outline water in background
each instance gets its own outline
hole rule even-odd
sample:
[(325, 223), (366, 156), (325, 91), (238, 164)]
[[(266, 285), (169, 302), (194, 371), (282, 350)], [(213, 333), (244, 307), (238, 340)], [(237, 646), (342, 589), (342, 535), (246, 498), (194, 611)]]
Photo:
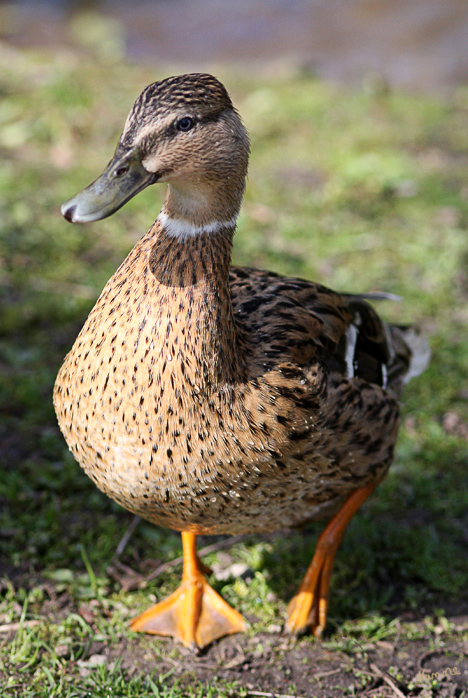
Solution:
[(93, 0), (18, 0), (14, 3), (0, 2), (0, 38), (12, 44), (26, 46), (85, 46), (97, 41), (103, 49), (120, 50), (131, 60), (183, 66), (191, 70), (202, 70), (219, 63), (237, 64), (243, 69), (278, 70), (285, 66), (311, 70), (321, 77), (342, 82), (356, 83), (373, 76), (392, 85), (423, 91), (443, 91), (468, 82), (468, 0), (196, 0)]

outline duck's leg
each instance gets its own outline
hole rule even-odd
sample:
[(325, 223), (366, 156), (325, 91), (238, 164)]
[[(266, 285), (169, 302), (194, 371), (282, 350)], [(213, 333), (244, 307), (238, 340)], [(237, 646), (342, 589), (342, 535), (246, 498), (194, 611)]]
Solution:
[(182, 584), (174, 593), (133, 620), (130, 627), (133, 631), (172, 636), (178, 639), (187, 647), (200, 648), (225, 635), (245, 631), (246, 623), (241, 615), (227, 604), (212, 588), (207, 582), (203, 574), (208, 570), (199, 559), (196, 552), (196, 534), (182, 532), (183, 552), (183, 567)]
[(313, 558), (308, 568), (298, 593), (293, 598), (288, 607), (288, 618), (285, 628), (292, 633), (300, 633), (310, 625), (314, 634), (319, 638), (322, 633), (326, 623), (329, 588), (335, 555), (340, 545), (347, 527), (353, 516), (376, 487), (377, 483), (356, 489), (348, 498), (342, 507), (326, 527), (320, 536), (318, 540)]

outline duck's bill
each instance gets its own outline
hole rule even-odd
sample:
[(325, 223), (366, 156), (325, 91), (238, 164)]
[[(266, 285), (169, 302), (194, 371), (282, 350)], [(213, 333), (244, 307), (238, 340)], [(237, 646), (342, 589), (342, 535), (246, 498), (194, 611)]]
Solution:
[(123, 155), (116, 154), (104, 173), (91, 184), (73, 198), (61, 206), (61, 214), (71, 223), (85, 223), (100, 220), (113, 214), (138, 193), (158, 180), (158, 175), (147, 171), (143, 166), (139, 157), (136, 153), (131, 152)]

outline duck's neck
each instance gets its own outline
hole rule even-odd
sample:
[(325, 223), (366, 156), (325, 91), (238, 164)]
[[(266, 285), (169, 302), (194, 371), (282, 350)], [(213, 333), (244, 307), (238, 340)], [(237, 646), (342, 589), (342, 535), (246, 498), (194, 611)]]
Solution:
[(228, 178), (205, 179), (197, 181), (177, 181), (169, 184), (162, 211), (171, 221), (181, 221), (187, 224), (186, 232), (194, 228), (200, 228), (208, 226), (212, 231), (228, 222), (233, 222), (232, 231), (241, 206), (245, 183), (245, 173), (233, 172)]
[(235, 216), (226, 221), (213, 221), (200, 225), (170, 215), (165, 204), (156, 222), (149, 267), (158, 285), (158, 294), (162, 308), (164, 332), (165, 336), (160, 338), (164, 344), (163, 351), (180, 363), (178, 373), (183, 375), (186, 381), (204, 392), (213, 390), (226, 383), (233, 384), (240, 380), (242, 373), (242, 364), (239, 354), (230, 294), (229, 275), (232, 241), (235, 225)]

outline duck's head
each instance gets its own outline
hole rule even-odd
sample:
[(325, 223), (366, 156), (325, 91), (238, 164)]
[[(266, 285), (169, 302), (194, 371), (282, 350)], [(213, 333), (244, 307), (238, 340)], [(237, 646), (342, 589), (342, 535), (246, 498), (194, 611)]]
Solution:
[(102, 175), (76, 196), (62, 206), (61, 212), (68, 221), (78, 223), (96, 221), (111, 215), (145, 187), (158, 182), (169, 183), (169, 189), (165, 204), (166, 213), (173, 217), (187, 220), (196, 225), (205, 225), (217, 220), (226, 220), (236, 216), (241, 202), (247, 168), (249, 148), (248, 136), (224, 86), (212, 75), (195, 73), (169, 78), (146, 87), (135, 103), (127, 119), (113, 158)]

